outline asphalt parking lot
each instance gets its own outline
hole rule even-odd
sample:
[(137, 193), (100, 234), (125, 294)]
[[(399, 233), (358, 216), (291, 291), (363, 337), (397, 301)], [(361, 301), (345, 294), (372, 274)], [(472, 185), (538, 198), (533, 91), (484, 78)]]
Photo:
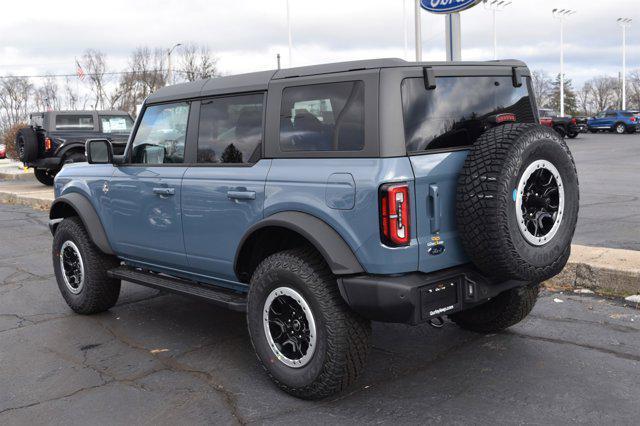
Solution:
[[(243, 316), (196, 301), (125, 283), (118, 305), (105, 314), (82, 316), (72, 314), (59, 294), (51, 266), (51, 238), (46, 225), (47, 214), (22, 206), (0, 204), (0, 425), (49, 424), (230, 424), (234, 423), (323, 424), (385, 423), (406, 424), (433, 422), (465, 424), (525, 423), (554, 424), (577, 422), (596, 424), (636, 424), (640, 415), (640, 310), (619, 302), (589, 295), (544, 292), (529, 319), (506, 332), (494, 335), (466, 333), (448, 322), (443, 329), (374, 323), (373, 348), (367, 370), (356, 386), (339, 396), (319, 402), (298, 401), (277, 390), (266, 377), (253, 354)], [(640, 212), (636, 169), (640, 136), (583, 135), (570, 143), (579, 169), (583, 201), (577, 243), (597, 245), (600, 240), (638, 250), (638, 220), (633, 214)], [(609, 178), (615, 190), (598, 179)]]
[(640, 250), (640, 133), (629, 135), (618, 135), (606, 133), (580, 134), (577, 139), (567, 140), (577, 166), (580, 185), (580, 194), (581, 198), (579, 218), (574, 243), (586, 245), (634, 250)]

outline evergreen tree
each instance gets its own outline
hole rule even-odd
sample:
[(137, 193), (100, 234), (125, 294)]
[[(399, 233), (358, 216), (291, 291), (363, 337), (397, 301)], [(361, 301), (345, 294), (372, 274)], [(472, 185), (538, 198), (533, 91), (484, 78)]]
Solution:
[(242, 152), (237, 149), (232, 143), (227, 146), (223, 152), (221, 158), (221, 163), (243, 163), (243, 157)]
[[(564, 83), (564, 97), (565, 115), (577, 115), (578, 110), (576, 94), (572, 85), (572, 80), (565, 76)], [(553, 84), (551, 99), (549, 103), (550, 108), (560, 113), (560, 74), (558, 74)]]

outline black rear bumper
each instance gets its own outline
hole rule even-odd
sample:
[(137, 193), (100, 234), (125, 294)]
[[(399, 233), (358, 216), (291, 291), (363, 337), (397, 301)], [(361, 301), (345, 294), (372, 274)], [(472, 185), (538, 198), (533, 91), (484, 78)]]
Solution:
[(430, 273), (422, 273), (418, 272), (395, 276), (363, 275), (338, 278), (340, 293), (350, 307), (364, 317), (376, 321), (398, 323), (417, 324), (441, 316), (472, 308), (509, 289), (526, 285), (528, 282), (518, 281), (494, 282), (482, 274), (472, 266), (463, 266)]

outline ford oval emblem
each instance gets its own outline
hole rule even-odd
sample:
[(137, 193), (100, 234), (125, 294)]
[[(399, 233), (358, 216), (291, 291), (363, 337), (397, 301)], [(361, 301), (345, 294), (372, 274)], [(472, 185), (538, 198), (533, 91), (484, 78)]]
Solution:
[(483, 0), (421, 0), (421, 7), (426, 10), (433, 13), (440, 14), (449, 14), (462, 11), (472, 7), (481, 2)]
[(445, 246), (442, 244), (437, 244), (439, 245), (434, 245), (428, 248), (428, 251), (429, 255), (434, 256), (440, 255), (440, 254), (444, 253), (445, 249)]

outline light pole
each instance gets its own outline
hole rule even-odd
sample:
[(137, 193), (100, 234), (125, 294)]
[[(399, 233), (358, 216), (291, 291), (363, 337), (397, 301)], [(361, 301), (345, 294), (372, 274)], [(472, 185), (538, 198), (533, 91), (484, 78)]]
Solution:
[(622, 109), (626, 111), (626, 29), (631, 26), (632, 22), (632, 18), (619, 18), (617, 21), (622, 28), (623, 46), (622, 45), (623, 57), (622, 85)]
[(565, 96), (564, 91), (564, 20), (570, 16), (576, 13), (576, 11), (568, 9), (556, 9), (558, 8), (552, 10), (553, 17), (560, 21), (560, 116), (563, 117), (565, 116), (564, 100)]
[(420, 0), (415, 0), (415, 13), (414, 15), (415, 21), (414, 25), (415, 29), (415, 53), (417, 62), (422, 62), (422, 51), (421, 28), (421, 12), (422, 8), (421, 7)]
[(493, 33), (494, 55), (494, 60), (497, 60), (497, 28), (496, 13), (503, 10), (507, 7), (513, 2), (505, 0), (483, 0), (485, 8), (492, 11), (493, 19)]
[(167, 51), (167, 81), (165, 85), (168, 85), (172, 83), (173, 74), (172, 70), (171, 55), (174, 49), (182, 45), (180, 44), (182, 43), (177, 43), (169, 49)]
[(290, 5), (289, 0), (286, 0), (286, 17), (287, 21), (288, 41), (288, 46), (289, 64), (290, 69), (292, 66), (292, 33), (290, 15)]

